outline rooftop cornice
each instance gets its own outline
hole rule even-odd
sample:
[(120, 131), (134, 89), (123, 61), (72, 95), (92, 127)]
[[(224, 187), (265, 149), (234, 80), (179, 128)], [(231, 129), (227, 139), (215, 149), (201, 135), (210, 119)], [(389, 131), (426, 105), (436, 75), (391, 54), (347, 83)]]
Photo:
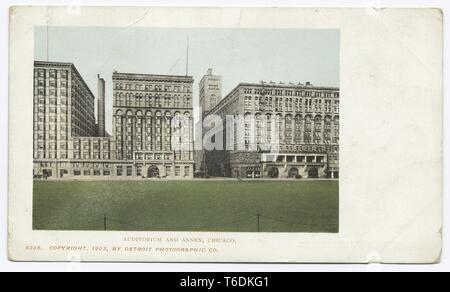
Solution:
[(237, 92), (238, 92), (241, 87), (257, 87), (263, 89), (268, 89), (266, 88), (274, 89), (281, 88), (285, 89), (298, 90), (326, 90), (337, 91), (341, 90), (337, 87), (333, 87), (319, 86), (309, 85), (287, 84), (281, 84), (259, 83), (240, 83), (235, 87), (213, 108), (207, 114), (216, 112), (227, 103), (230, 98)]
[(128, 73), (114, 72), (113, 75), (113, 80), (125, 80), (148, 81), (161, 81), (180, 82), (184, 82), (193, 83), (194, 81), (193, 76), (170, 75), (152, 74), (144, 74)]
[(82, 76), (81, 75), (76, 67), (73, 63), (61, 62), (40, 61), (39, 61), (34, 61), (34, 67), (54, 67), (71, 69), (77, 74), (81, 81), (87, 89), (91, 96), (95, 99), (95, 95), (94, 95)]
[(339, 87), (319, 86), (312, 85), (294, 84), (281, 84), (277, 83), (273, 84), (269, 83), (239, 83), (236, 88), (244, 86), (252, 87), (267, 88), (275, 89), (280, 88), (287, 89), (308, 90), (325, 90), (340, 91)]

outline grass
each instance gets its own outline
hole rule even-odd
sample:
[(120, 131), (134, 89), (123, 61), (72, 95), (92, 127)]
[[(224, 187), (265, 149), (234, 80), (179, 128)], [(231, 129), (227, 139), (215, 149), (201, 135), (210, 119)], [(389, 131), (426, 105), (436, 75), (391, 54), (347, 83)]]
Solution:
[(71, 181), (35, 181), (34, 185), (33, 226), (34, 230), (105, 230), (104, 217), (106, 216), (106, 229), (117, 231), (208, 231), (231, 232), (258, 232), (257, 214), (261, 214), (259, 227), (261, 232), (321, 232), (334, 233), (339, 231), (339, 198), (337, 181), (266, 181), (262, 182), (214, 181), (157, 182), (153, 181), (97, 181), (93, 182)]

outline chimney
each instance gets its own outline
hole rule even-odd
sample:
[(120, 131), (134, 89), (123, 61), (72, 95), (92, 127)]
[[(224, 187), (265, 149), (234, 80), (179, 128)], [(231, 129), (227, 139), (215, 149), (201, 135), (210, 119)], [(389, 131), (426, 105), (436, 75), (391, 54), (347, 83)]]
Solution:
[(105, 125), (105, 80), (101, 78), (100, 79), (100, 75), (98, 75), (98, 111), (97, 115), (98, 121), (98, 136), (100, 137), (104, 137), (106, 136)]
[(211, 68), (210, 67), (207, 71), (207, 75), (210, 75), (211, 76), (213, 72), (213, 69)]

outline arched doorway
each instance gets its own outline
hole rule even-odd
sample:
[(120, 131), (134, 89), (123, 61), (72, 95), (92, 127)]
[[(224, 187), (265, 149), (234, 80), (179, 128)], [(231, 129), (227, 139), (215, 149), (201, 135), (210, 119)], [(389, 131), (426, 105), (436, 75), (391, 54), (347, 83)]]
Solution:
[(148, 178), (156, 178), (160, 176), (159, 168), (158, 167), (153, 165), (148, 168), (147, 175)]
[(318, 169), (314, 167), (312, 169), (311, 167), (308, 171), (308, 178), (317, 178), (319, 177), (318, 173)]
[(297, 178), (299, 176), (299, 172), (298, 168), (292, 168), (289, 170), (288, 177), (289, 178)]
[(272, 178), (278, 178), (279, 176), (279, 172), (278, 168), (274, 168), (276, 167), (272, 168), (271, 168), (268, 173), (269, 177)]

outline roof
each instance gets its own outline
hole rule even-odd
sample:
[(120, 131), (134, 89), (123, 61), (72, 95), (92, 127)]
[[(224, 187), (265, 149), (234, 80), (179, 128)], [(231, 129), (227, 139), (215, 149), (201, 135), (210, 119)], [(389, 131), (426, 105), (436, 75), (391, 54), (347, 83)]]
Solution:
[(262, 83), (240, 83), (232, 90), (213, 108), (207, 113), (216, 112), (219, 108), (223, 106), (232, 95), (238, 91), (240, 87), (250, 87), (271, 88), (286, 88), (294, 90), (328, 90), (337, 91), (341, 90), (337, 87), (316, 86), (312, 85), (294, 84), (285, 84), (269, 83), (266, 82)]
[(79, 72), (76, 67), (73, 63), (59, 62), (38, 61), (37, 61), (34, 61), (34, 67), (64, 67), (69, 68), (75, 72), (80, 78), (80, 79), (91, 95), (95, 98), (95, 96), (92, 92), (82, 76)]
[(331, 90), (335, 91), (339, 90), (339, 87), (319, 86), (312, 85), (281, 83), (271, 83), (265, 82), (263, 83), (240, 83), (235, 87), (237, 88), (243, 86), (261, 87), (266, 88), (285, 88), (303, 90)]
[(145, 81), (178, 81), (193, 83), (194, 81), (193, 76), (171, 75), (151, 74), (129, 73), (114, 72), (113, 75), (113, 79), (120, 79), (129, 80), (131, 79)]

